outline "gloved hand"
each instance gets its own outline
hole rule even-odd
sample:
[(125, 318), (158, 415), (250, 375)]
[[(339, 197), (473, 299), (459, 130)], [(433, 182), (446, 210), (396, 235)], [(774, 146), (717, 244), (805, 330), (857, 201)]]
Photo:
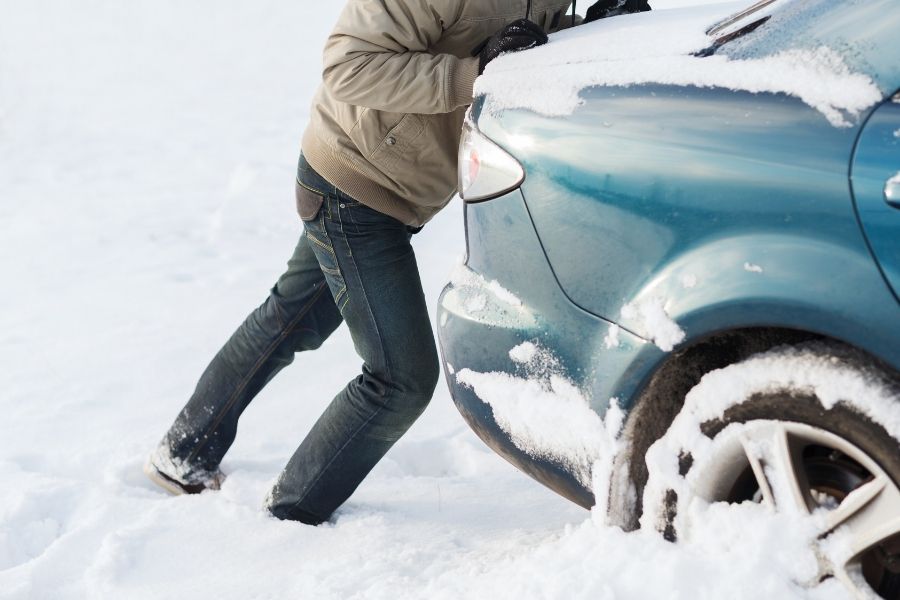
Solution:
[(620, 15), (647, 11), (652, 10), (647, 0), (599, 0), (587, 9), (583, 22), (585, 23), (608, 17)]
[(548, 37), (538, 25), (526, 19), (520, 19), (511, 23), (490, 37), (472, 52), (473, 56), (479, 56), (479, 75), (482, 74), (487, 64), (501, 54), (507, 52), (514, 52), (542, 45), (548, 41)]

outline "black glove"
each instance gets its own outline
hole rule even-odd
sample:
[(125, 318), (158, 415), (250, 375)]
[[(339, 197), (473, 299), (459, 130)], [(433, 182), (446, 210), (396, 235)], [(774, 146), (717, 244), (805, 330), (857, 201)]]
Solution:
[(472, 56), (479, 56), (479, 75), (482, 74), (487, 64), (502, 53), (519, 51), (544, 44), (548, 41), (548, 37), (538, 25), (526, 19), (520, 19), (511, 23), (487, 39), (480, 45), (472, 51)]
[(587, 9), (583, 22), (585, 23), (608, 17), (626, 14), (649, 11), (651, 8), (647, 0), (600, 0)]

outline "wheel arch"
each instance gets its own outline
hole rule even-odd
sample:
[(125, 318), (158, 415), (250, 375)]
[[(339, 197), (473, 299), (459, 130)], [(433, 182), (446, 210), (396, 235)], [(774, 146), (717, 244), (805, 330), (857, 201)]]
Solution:
[(663, 436), (682, 407), (686, 395), (706, 373), (744, 360), (752, 355), (784, 345), (793, 345), (805, 342), (820, 341), (860, 353), (900, 383), (900, 372), (880, 359), (846, 341), (811, 331), (782, 327), (745, 327), (714, 332), (700, 338), (691, 339), (688, 343), (667, 354), (638, 389), (622, 431), (623, 449), (616, 458), (616, 471), (624, 475), (613, 480), (610, 492), (610, 520), (627, 530), (637, 529), (642, 512), (642, 495), (649, 476), (644, 456), (652, 444)]

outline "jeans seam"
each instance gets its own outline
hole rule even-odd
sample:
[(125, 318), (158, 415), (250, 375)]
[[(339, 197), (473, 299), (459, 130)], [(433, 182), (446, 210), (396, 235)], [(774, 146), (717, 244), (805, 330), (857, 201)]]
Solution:
[(296, 179), (296, 183), (307, 190), (323, 197), (327, 195), (326, 193), (316, 189), (302, 182), (298, 176)]
[(330, 247), (324, 243), (319, 240), (308, 231), (305, 231), (306, 237), (325, 250), (333, 255), (335, 254), (334, 250)]
[(290, 321), (286, 327), (281, 327), (281, 331), (277, 337), (260, 355), (249, 373), (239, 383), (222, 409), (217, 415), (213, 423), (200, 437), (200, 441), (184, 461), (189, 463), (209, 441), (209, 437), (220, 425), (225, 415), (233, 406), (241, 392), (245, 390), (248, 383), (257, 373), (266, 359), (271, 355), (274, 350), (291, 332), (296, 325), (309, 311), (322, 295), (327, 286), (323, 284), (308, 303), (304, 306), (295, 318)]
[[(348, 438), (345, 442), (334, 454), (325, 466), (321, 469), (304, 494), (288, 509), (289, 514), (307, 498), (330, 467), (343, 451), (372, 420), (387, 406), (387, 402), (393, 392), (393, 387), (390, 362), (384, 347), (384, 340), (368, 299), (368, 295), (359, 273), (360, 272), (344, 235), (344, 242), (347, 246), (348, 255), (360, 284), (362, 291), (361, 295), (376, 331), (381, 353), (384, 358), (388, 382), (388, 392), (383, 395), (381, 404)], [(343, 218), (339, 216), (339, 225), (343, 234)], [(359, 233), (358, 227), (354, 220), (354, 226)]]
[[(275, 315), (278, 325), (280, 329), (285, 329), (285, 323), (283, 318), (281, 314), (281, 310), (278, 302), (273, 302), (273, 311)], [(271, 297), (271, 291), (270, 294)]]
[[(338, 303), (341, 297), (341, 296), (345, 294), (347, 289), (345, 285), (341, 287), (341, 288), (334, 297), (334, 300), (336, 304)], [(349, 298), (349, 293), (346, 297), (347, 301)], [(345, 302), (346, 304), (346, 299)]]
[[(392, 370), (389, 359), (384, 347), (384, 339), (374, 313), (369, 302), (369, 296), (366, 290), (358, 267), (355, 262), (350, 244), (346, 240), (346, 235), (343, 236), (348, 250), (348, 256), (352, 264), (362, 290), (362, 296), (376, 331), (379, 342), (381, 354), (385, 359), (385, 365), (389, 381), (392, 382)], [(352, 215), (352, 212), (347, 211), (354, 226), (359, 234), (359, 228)], [(343, 222), (342, 216), (340, 219), (341, 232), (344, 233)]]
[(292, 512), (307, 498), (330, 467), (343, 451), (372, 420), (386, 407), (383, 403), (351, 434), (345, 442), (334, 454), (328, 462), (319, 472), (316, 477), (307, 489), (300, 499), (299, 499), (288, 508), (288, 513)]

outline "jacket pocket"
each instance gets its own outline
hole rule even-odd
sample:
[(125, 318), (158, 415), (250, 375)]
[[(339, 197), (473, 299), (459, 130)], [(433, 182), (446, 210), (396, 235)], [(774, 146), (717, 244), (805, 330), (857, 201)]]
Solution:
[(410, 113), (389, 113), (370, 109), (361, 114), (356, 127), (356, 135), (351, 137), (361, 139), (354, 140), (366, 159), (384, 173), (390, 175), (395, 174), (398, 163), (402, 164), (404, 170), (408, 170), (409, 165), (414, 162), (426, 139), (425, 132), (425, 120), (421, 115)]
[(314, 219), (318, 213), (324, 201), (324, 197), (320, 194), (316, 193), (296, 181), (295, 186), (296, 207), (301, 220), (306, 221), (310, 221)]

